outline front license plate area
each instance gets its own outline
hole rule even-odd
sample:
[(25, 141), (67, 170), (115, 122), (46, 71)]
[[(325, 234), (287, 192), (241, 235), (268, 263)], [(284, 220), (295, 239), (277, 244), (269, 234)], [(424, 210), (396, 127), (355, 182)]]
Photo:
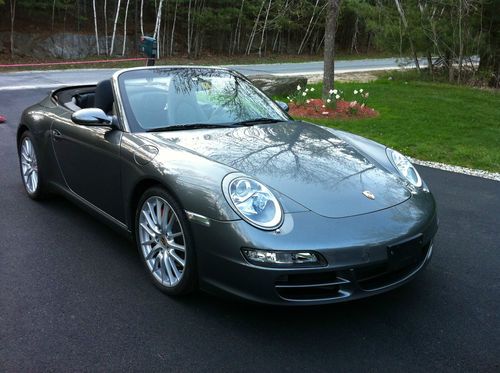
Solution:
[(403, 242), (398, 243), (394, 245), (388, 246), (387, 250), (388, 262), (388, 266), (390, 271), (398, 270), (405, 267), (418, 262), (421, 256), (423, 244), (421, 233), (420, 235)]

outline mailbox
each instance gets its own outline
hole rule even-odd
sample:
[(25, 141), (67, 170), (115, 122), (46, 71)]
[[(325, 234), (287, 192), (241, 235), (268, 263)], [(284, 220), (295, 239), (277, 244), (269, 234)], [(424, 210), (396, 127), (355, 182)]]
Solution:
[(142, 36), (140, 40), (139, 47), (139, 51), (145, 55), (148, 59), (148, 66), (153, 65), (154, 65), (154, 60), (157, 56), (157, 41), (155, 38), (146, 36)]

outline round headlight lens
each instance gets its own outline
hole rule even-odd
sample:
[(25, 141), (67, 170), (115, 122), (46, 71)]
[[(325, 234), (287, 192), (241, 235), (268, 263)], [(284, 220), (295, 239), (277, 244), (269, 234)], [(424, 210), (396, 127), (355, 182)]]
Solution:
[(387, 151), (390, 159), (400, 174), (414, 186), (417, 187), (421, 187), (423, 183), (421, 178), (418, 172), (411, 162), (403, 155), (397, 151), (388, 148)]
[(278, 201), (271, 191), (263, 184), (247, 177), (237, 177), (229, 183), (228, 188), (229, 196), (236, 212), (245, 220), (259, 228), (268, 229), (275, 229), (281, 224), (283, 216), (282, 208)]

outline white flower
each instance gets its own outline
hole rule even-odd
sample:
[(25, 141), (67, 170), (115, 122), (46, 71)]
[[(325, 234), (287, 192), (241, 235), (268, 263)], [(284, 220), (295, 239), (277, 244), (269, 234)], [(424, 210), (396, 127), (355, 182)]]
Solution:
[(311, 87), (310, 90), (311, 92), (315, 91), (314, 87)]
[(308, 92), (310, 90), (307, 88), (306, 87), (305, 92)]
[(361, 106), (361, 108), (364, 108), (365, 106), (364, 102)]
[(392, 80), (393, 79), (391, 75), (390, 77), (389, 75), (388, 80)]
[(357, 95), (358, 93), (358, 91), (356, 90), (354, 90), (354, 95)]
[(325, 108), (327, 106), (323, 105), (322, 104), (322, 108)]
[(364, 96), (366, 98), (370, 97), (369, 96), (369, 92), (366, 92)]
[(301, 86), (299, 85), (297, 85), (297, 90), (300, 91), (301, 90)]
[(337, 94), (335, 97), (338, 101), (340, 99), (340, 95)]
[(303, 92), (302, 95), (302, 96), (306, 96), (307, 94), (307, 92)]
[(307, 105), (308, 104), (312, 101), (308, 99), (306, 101)]
[(363, 91), (363, 89), (360, 89), (359, 92), (362, 93)]
[(349, 106), (352, 108), (356, 106), (357, 102), (358, 101), (353, 101), (351, 102), (350, 102)]
[(330, 113), (326, 111), (321, 113), (323, 114), (321, 115), (327, 115)]
[(339, 90), (335, 89), (331, 91), (330, 94), (332, 93), (336, 95), (337, 95), (338, 91)]
[(331, 99), (327, 99), (327, 103), (330, 103), (331, 101)]
[(329, 89), (329, 93), (331, 96), (332, 92), (333, 94), (335, 90), (331, 89), (330, 91)]

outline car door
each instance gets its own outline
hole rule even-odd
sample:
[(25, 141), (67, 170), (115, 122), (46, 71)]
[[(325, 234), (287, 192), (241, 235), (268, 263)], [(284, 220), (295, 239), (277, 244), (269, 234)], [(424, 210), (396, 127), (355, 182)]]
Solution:
[(120, 221), (124, 222), (124, 212), (122, 203), (120, 146), (122, 135), (121, 130), (107, 126), (88, 126), (76, 124), (71, 120), (72, 111), (61, 108), (61, 115), (53, 121), (51, 129), (51, 139), (58, 163), (67, 185), (73, 192), (96, 207)]

